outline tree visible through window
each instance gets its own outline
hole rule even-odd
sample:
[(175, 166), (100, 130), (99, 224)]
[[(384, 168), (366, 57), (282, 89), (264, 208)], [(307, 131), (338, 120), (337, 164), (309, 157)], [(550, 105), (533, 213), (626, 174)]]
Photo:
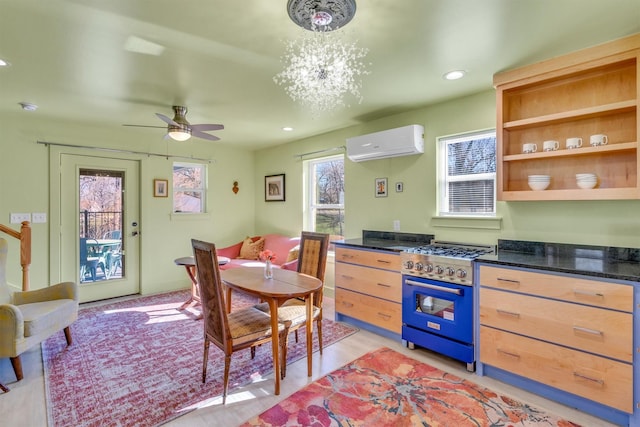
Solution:
[(495, 131), (484, 131), (438, 138), (439, 157), (438, 166), (438, 199), (440, 215), (477, 216), (495, 216), (496, 186), (496, 140)]
[(307, 189), (308, 211), (306, 228), (312, 231), (344, 236), (344, 156), (340, 155), (306, 161), (307, 173)]
[(173, 166), (173, 211), (177, 213), (205, 213), (206, 179), (206, 170), (205, 165), (200, 164), (184, 163), (175, 162)]

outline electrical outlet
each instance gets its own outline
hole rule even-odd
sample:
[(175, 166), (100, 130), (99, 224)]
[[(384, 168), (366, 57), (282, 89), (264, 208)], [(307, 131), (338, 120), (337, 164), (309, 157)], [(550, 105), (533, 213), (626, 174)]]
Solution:
[(396, 231), (400, 231), (400, 220), (393, 220), (393, 230)]
[(31, 221), (31, 214), (29, 213), (11, 213), (10, 216), (10, 223), (15, 224), (19, 224), (24, 221)]
[(32, 213), (32, 222), (35, 223), (46, 223), (47, 221), (47, 214), (45, 213)]

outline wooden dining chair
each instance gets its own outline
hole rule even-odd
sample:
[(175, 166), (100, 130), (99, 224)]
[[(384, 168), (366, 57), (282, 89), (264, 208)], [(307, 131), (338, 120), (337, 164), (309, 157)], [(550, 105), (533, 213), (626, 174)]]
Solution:
[[(192, 244), (197, 274), (197, 281), (200, 293), (204, 322), (204, 353), (202, 375), (202, 382), (205, 383), (210, 343), (213, 343), (224, 352), (225, 361), (222, 403), (226, 402), (231, 356), (236, 351), (257, 346), (271, 341), (271, 322), (269, 314), (252, 307), (243, 308), (227, 313), (216, 250), (214, 244), (192, 239)], [(278, 330), (284, 333), (284, 324)]]
[[(330, 234), (302, 231), (301, 236), (297, 271), (317, 278), (324, 283), (327, 254)], [(306, 305), (303, 299), (292, 299), (285, 302), (278, 310), (278, 321), (284, 325), (284, 338), (281, 342), (282, 363), (281, 372), (282, 379), (286, 374), (286, 366), (288, 342), (288, 336), (290, 332), (295, 332), (296, 343), (298, 339), (298, 329), (306, 327)], [(322, 318), (323, 286), (313, 296), (313, 318), (315, 322), (318, 336), (320, 355), (323, 351), (322, 336)], [(260, 310), (269, 313), (269, 307), (265, 302), (255, 306)]]

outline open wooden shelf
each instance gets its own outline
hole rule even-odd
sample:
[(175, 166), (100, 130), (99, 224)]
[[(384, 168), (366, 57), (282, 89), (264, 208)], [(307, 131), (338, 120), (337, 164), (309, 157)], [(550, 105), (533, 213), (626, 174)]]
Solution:
[[(604, 200), (640, 198), (640, 152), (638, 148), (640, 125), (638, 119), (639, 93), (640, 33), (632, 36), (539, 63), (494, 75), (497, 94), (497, 200)], [(595, 173), (598, 177), (598, 185), (593, 190), (578, 189), (574, 175), (579, 173)], [(547, 190), (537, 191), (529, 189), (527, 182), (529, 175), (551, 175), (551, 184)], [(590, 135), (603, 134), (608, 136), (608, 145), (593, 147), (589, 145)], [(565, 139), (582, 137), (583, 147), (574, 149), (565, 149)], [(545, 140), (557, 140), (561, 147), (555, 151), (541, 151)], [(524, 143), (535, 143), (539, 151), (525, 154), (521, 151)]]

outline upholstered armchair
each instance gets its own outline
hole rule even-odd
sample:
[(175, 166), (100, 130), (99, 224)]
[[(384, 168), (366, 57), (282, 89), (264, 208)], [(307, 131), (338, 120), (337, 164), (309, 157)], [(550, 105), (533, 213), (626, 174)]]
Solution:
[(17, 380), (21, 380), (23, 376), (20, 354), (40, 343), (55, 333), (64, 329), (67, 344), (71, 345), (70, 325), (77, 319), (78, 311), (78, 298), (77, 285), (72, 282), (66, 282), (36, 290), (11, 293), (6, 280), (8, 242), (0, 237), (0, 357), (10, 357)]

